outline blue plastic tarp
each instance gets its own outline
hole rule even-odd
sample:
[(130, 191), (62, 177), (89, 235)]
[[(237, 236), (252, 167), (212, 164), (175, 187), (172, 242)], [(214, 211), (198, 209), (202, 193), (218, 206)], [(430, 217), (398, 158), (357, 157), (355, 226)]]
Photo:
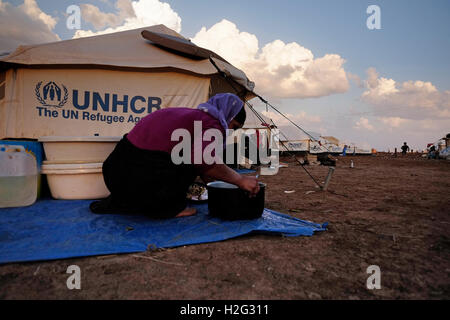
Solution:
[(166, 248), (186, 245), (220, 241), (251, 233), (266, 233), (287, 236), (312, 236), (314, 232), (326, 230), (327, 224), (319, 224), (301, 220), (290, 216), (266, 209), (261, 218), (253, 220), (226, 221), (208, 216), (207, 204), (195, 204), (198, 212), (195, 216), (162, 220), (154, 220), (141, 216), (115, 215), (99, 215), (91, 213), (89, 209), (90, 200), (40, 200), (30, 207), (0, 209), (0, 263), (20, 262), (45, 260), (146, 251), (149, 246), (157, 248)]

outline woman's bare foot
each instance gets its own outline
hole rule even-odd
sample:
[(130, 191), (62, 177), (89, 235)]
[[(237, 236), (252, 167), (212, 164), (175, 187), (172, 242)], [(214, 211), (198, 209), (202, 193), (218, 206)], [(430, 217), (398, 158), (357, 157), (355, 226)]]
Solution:
[(196, 208), (190, 208), (186, 207), (183, 211), (179, 213), (176, 217), (183, 217), (195, 215), (197, 211)]

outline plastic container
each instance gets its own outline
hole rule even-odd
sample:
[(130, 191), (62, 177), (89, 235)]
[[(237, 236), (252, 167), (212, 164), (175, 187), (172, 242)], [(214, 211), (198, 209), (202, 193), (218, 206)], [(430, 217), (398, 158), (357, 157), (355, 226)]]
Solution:
[(45, 153), (47, 161), (58, 161), (63, 162), (70, 161), (74, 162), (83, 161), (95, 163), (100, 162), (104, 162), (108, 156), (113, 150), (122, 137), (116, 136), (44, 136), (39, 138), (39, 141), (43, 143)]
[(0, 145), (7, 145), (7, 148), (11, 148), (11, 144), (13, 149), (16, 146), (23, 146), (28, 154), (29, 153), (35, 157), (37, 164), (38, 175), (37, 190), (37, 198), (39, 199), (43, 190), (46, 187), (45, 182), (41, 178), (40, 171), (41, 173), (41, 166), (44, 159), (44, 152), (42, 144), (41, 142), (31, 140), (22, 140), (1, 140)]
[(91, 163), (87, 162), (69, 163), (57, 163), (48, 161), (44, 161), (42, 168), (42, 174), (46, 174), (48, 183), (52, 197), (56, 199), (67, 199), (71, 200), (90, 199), (98, 199), (107, 197), (110, 193), (105, 184), (102, 173), (102, 163)]
[(37, 200), (38, 182), (38, 172), (36, 158), (31, 154), (26, 152), (25, 148), (20, 145), (0, 145), (0, 207), (16, 207), (32, 205)]

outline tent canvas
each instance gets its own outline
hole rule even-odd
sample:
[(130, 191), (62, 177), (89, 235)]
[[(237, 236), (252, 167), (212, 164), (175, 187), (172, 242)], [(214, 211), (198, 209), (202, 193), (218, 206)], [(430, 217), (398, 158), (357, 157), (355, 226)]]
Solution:
[(310, 140), (306, 139), (307, 140), (284, 141), (280, 142), (280, 151), (285, 152), (292, 151), (296, 152), (297, 151), (301, 151), (305, 152), (309, 151), (309, 146)]
[(337, 153), (342, 153), (343, 151), (343, 147), (340, 143), (339, 139), (336, 138), (332, 136), (323, 136), (321, 137), (322, 141), (321, 141), (327, 152), (336, 154)]
[[(168, 107), (194, 107), (207, 100), (209, 96), (222, 92), (235, 92), (234, 88), (251, 98), (254, 85), (243, 72), (225, 61), (211, 56), (213, 63), (208, 59), (194, 59), (163, 48), (142, 37), (141, 33), (145, 30), (189, 41), (174, 31), (162, 25), (97, 36), (31, 46), (22, 46), (8, 56), (0, 58), (0, 139), (9, 138), (36, 138), (47, 135), (77, 136), (81, 135), (120, 136), (129, 131), (140, 118), (153, 111)], [(216, 67), (234, 81), (233, 86), (221, 76)]]
[(243, 141), (248, 138), (248, 142), (245, 142), (248, 148), (256, 148), (253, 150), (268, 150), (270, 146), (271, 131), (268, 127), (271, 123), (271, 119), (263, 115), (255, 110), (258, 114), (257, 116), (255, 113), (248, 105), (244, 104), (244, 106), (246, 113), (246, 119), (244, 124), (242, 128), (243, 130), (239, 130), (235, 136), (235, 138), (231, 138), (227, 143), (231, 143), (239, 141)]
[[(372, 154), (372, 152), (371, 148), (363, 148), (359, 147), (354, 143), (348, 143), (344, 145), (348, 146), (347, 147), (346, 152), (347, 155), (353, 155), (351, 154), (360, 155), (368, 155)], [(343, 147), (342, 143), (341, 146)]]
[(270, 119), (262, 114), (262, 113), (258, 112), (258, 116), (246, 105), (245, 104), (246, 115), (246, 119), (244, 124), (243, 129), (267, 129), (267, 128), (266, 124), (270, 125), (271, 123), (271, 119)]
[[(281, 151), (299, 151), (308, 152), (312, 154), (327, 153), (339, 154), (343, 152), (345, 144), (335, 137), (331, 136), (323, 136), (318, 133), (310, 131), (307, 134), (292, 125), (289, 126), (283, 126), (279, 127), (281, 134), (281, 141), (282, 143), (280, 147)], [(353, 144), (347, 144), (347, 154), (352, 154), (354, 150), (356, 154), (370, 154), (371, 150), (362, 149)]]
[(316, 141), (311, 140), (310, 143), (310, 148), (309, 152), (312, 154), (325, 153), (330, 152), (328, 147), (326, 143), (323, 139), (319, 140), (314, 140)]
[(355, 151), (355, 154), (362, 155), (368, 155), (372, 154), (372, 150), (370, 149), (365, 149), (357, 147)]
[(320, 134), (313, 132), (308, 132), (308, 135), (292, 125), (287, 126), (279, 126), (280, 134), (280, 151), (295, 151), (310, 152), (311, 144), (315, 141), (311, 137), (311, 135), (314, 139), (318, 139), (320, 136)]
[(333, 144), (335, 145), (339, 145), (339, 139), (336, 138), (332, 136), (324, 136), (320, 137), (327, 141), (327, 143)]

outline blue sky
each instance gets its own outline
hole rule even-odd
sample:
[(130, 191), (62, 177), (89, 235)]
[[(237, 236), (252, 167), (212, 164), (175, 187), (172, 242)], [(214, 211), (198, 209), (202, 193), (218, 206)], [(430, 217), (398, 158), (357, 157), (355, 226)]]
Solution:
[[(315, 94), (296, 94), (291, 91), (277, 95), (261, 87), (262, 93), (283, 111), (290, 114), (306, 128), (362, 145), (371, 146), (381, 150), (394, 149), (407, 140), (413, 149), (424, 149), (426, 143), (433, 142), (450, 131), (450, 58), (450, 1), (444, 0), (421, 1), (415, 0), (376, 1), (352, 0), (337, 1), (333, 0), (271, 0), (224, 1), (210, 0), (160, 0), (170, 5), (171, 11), (181, 18), (181, 34), (186, 37), (200, 40), (202, 46), (209, 46), (213, 27), (225, 19), (233, 24), (238, 32), (235, 37), (240, 37), (244, 32), (254, 36), (258, 42), (258, 52), (247, 61), (240, 61), (238, 66), (249, 75), (255, 74), (249, 66), (256, 60), (262, 64), (261, 52), (264, 46), (280, 39), (284, 44), (295, 43), (298, 56), (312, 51), (311, 63), (329, 53), (346, 62), (341, 65), (332, 67), (329, 76), (319, 79), (314, 85)], [(44, 13), (56, 19), (57, 23), (51, 31), (63, 40), (73, 38), (75, 31), (66, 29), (65, 18), (66, 8), (72, 4), (90, 4), (97, 7), (101, 13), (119, 14), (115, 0), (51, 1), (37, 0), (36, 4)], [(381, 10), (381, 30), (369, 30), (366, 25), (367, 16), (366, 10), (369, 5), (378, 5)], [(81, 29), (96, 32), (100, 30), (82, 16)], [(343, 73), (348, 85), (330, 85), (325, 82), (342, 81)], [(211, 33), (202, 40), (196, 34), (203, 28)], [(14, 8), (22, 5), (23, 1), (14, 0), (8, 1)], [(292, 82), (296, 75), (286, 74), (294, 89), (297, 82)], [(306, 77), (297, 84), (307, 84), (311, 81)], [(264, 74), (258, 73), (258, 77), (274, 75), (268, 71)], [(265, 60), (270, 70), (271, 61)], [(417, 116), (411, 117), (412, 108)], [(366, 83), (372, 78), (372, 86)], [(155, 0), (135, 0), (143, 2)], [(224, 56), (228, 52), (218, 52)], [(254, 79), (258, 91), (258, 81)]]

